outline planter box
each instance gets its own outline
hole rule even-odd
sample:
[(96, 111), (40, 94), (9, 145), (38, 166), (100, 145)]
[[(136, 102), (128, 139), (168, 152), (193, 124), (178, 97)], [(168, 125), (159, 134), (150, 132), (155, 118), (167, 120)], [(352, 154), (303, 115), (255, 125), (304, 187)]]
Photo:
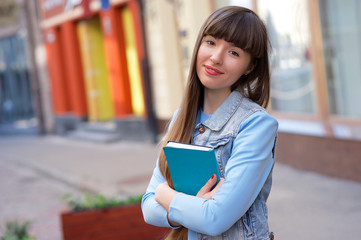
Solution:
[(106, 209), (84, 211), (78, 212), (68, 212), (61, 214), (61, 218), (63, 234), (63, 240), (119, 240), (123, 239), (128, 240), (160, 240), (164, 238), (170, 230), (167, 228), (155, 227), (144, 222), (141, 209), (140, 204), (131, 205)]

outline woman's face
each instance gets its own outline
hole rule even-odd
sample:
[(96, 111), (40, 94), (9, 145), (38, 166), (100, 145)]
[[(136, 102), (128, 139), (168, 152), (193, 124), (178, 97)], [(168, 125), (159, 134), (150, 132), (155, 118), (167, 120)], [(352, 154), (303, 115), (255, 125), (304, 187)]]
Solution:
[(201, 82), (207, 91), (220, 91), (221, 93), (228, 94), (231, 92), (231, 87), (243, 74), (247, 74), (252, 70), (253, 66), (250, 65), (251, 59), (250, 54), (237, 47), (233, 44), (222, 39), (218, 39), (206, 34), (202, 41), (197, 54), (197, 61), (196, 65), (197, 74)]

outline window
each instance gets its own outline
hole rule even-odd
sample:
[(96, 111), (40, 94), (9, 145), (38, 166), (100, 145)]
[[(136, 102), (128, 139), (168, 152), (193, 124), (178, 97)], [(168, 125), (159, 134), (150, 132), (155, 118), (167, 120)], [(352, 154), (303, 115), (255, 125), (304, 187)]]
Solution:
[(314, 94), (314, 83), (312, 73), (312, 66), (309, 48), (310, 44), (310, 35), (307, 8), (307, 1), (301, 0), (290, 0), (286, 1), (282, 0), (257, 0), (258, 12), (260, 16), (266, 24), (272, 48), (271, 59), (270, 59), (272, 79), (271, 84), (271, 103), (273, 111), (284, 113), (301, 114), (315, 114)]
[(323, 48), (325, 59), (325, 64), (327, 79), (330, 114), (342, 117), (351, 118), (361, 118), (361, 109), (360, 105), (361, 101), (361, 44), (361, 2), (358, 0), (346, 0), (342, 1), (334, 0), (320, 0), (319, 5), (322, 28)]

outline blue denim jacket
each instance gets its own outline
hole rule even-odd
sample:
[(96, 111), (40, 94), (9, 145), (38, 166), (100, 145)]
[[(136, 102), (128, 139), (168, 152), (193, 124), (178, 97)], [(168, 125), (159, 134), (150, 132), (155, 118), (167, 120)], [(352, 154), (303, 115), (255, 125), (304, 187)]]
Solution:
[[(241, 124), (251, 115), (258, 111), (264, 111), (264, 109), (246, 98), (243, 98), (239, 92), (234, 91), (228, 98), (221, 108), (209, 119), (203, 123), (198, 123), (194, 129), (192, 143), (198, 145), (213, 147), (215, 150), (221, 177), (225, 177), (225, 167), (232, 153), (233, 140), (237, 137)], [(247, 212), (228, 230), (217, 236), (208, 236), (204, 234), (197, 234), (197, 239), (264, 239), (268, 239), (269, 236), (267, 220), (268, 217), (267, 212), (266, 201), (270, 193), (272, 181), (272, 174), (270, 172), (261, 190), (256, 199)], [(200, 133), (199, 128), (205, 128), (204, 132)], [(272, 148), (272, 156), (274, 159), (274, 148)]]
[[(189, 238), (196, 236), (197, 239), (226, 239), (265, 240), (269, 238), (266, 201), (270, 192), (272, 179), (272, 170), (274, 162), (274, 152), (278, 122), (269, 115), (263, 108), (244, 97), (237, 91), (233, 91), (231, 94), (210, 118), (197, 124), (194, 129), (192, 140), (192, 144), (214, 147), (221, 176), (227, 179), (210, 201), (181, 193), (176, 194), (169, 208), (169, 219), (179, 223), (189, 229)], [(169, 226), (167, 219), (167, 213), (154, 199), (154, 192), (156, 188), (164, 179), (156, 166), (146, 193), (143, 198), (142, 204), (143, 214), (146, 222), (159, 226)], [(205, 131), (198, 131), (201, 127)]]

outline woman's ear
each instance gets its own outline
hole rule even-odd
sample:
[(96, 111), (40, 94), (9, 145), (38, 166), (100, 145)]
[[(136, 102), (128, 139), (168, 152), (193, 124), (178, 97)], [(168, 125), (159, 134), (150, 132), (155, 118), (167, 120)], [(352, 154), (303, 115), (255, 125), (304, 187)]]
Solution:
[(246, 70), (247, 71), (243, 74), (246, 75), (250, 74), (253, 70), (255, 66), (255, 64), (253, 64)]
[(250, 65), (244, 74), (245, 75), (247, 75), (251, 73), (254, 69), (257, 63), (257, 59), (256, 59), (250, 63)]

